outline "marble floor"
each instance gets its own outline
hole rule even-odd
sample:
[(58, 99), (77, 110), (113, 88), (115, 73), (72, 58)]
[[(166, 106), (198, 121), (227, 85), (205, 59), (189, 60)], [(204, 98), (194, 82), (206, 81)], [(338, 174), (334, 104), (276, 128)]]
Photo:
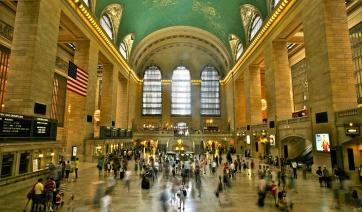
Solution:
[[(258, 198), (257, 191), (257, 187), (258, 179), (247, 175), (237, 174), (236, 180), (232, 180), (232, 186), (229, 191), (229, 197), (227, 202), (223, 196), (220, 204), (215, 196), (214, 192), (218, 178), (209, 173), (207, 168), (207, 174), (202, 176), (201, 198), (198, 197), (199, 192), (194, 185), (194, 180), (190, 180), (187, 184), (189, 185), (188, 192), (186, 199), (186, 206), (184, 211), (190, 212), (195, 211), (206, 211), (210, 212), (223, 211), (227, 212), (246, 211), (281, 211), (274, 205), (274, 201), (270, 195), (266, 197), (264, 207), (259, 207), (256, 203)], [(117, 212), (152, 211), (162, 211), (161, 205), (159, 199), (164, 184), (169, 188), (173, 180), (164, 178), (161, 173), (158, 178), (154, 183), (151, 189), (147, 190), (141, 190), (141, 178), (132, 171), (131, 184), (131, 188), (128, 194), (125, 188), (123, 180), (117, 179), (114, 191), (111, 195), (112, 199), (111, 211)], [(318, 180), (317, 176), (310, 173), (307, 174), (307, 179), (302, 178), (302, 173), (298, 171), (298, 179), (294, 180), (298, 192), (294, 197), (294, 207), (293, 211), (300, 212), (316, 212), (339, 211), (354, 211), (354, 209), (344, 204), (338, 209), (332, 207), (333, 197), (333, 190), (319, 186)], [(72, 193), (75, 197), (73, 201), (74, 208), (73, 212), (94, 211), (100, 211), (92, 205), (96, 187), (99, 183), (104, 190), (107, 185), (107, 177), (99, 177), (98, 170), (95, 163), (91, 163), (81, 162), (79, 170), (79, 178), (75, 181), (67, 184), (65, 195), (66, 200)], [(5, 197), (0, 197), (0, 212), (18, 212), (23, 211), (27, 200), (25, 197), (29, 189), (24, 189)], [(171, 203), (168, 211), (178, 211), (176, 203)], [(67, 200), (64, 206), (57, 211), (66, 211), (66, 206), (68, 202)], [(272, 169), (273, 178), (275, 178), (277, 169)], [(344, 197), (343, 190), (340, 190), (340, 195), (342, 201)], [(362, 192), (357, 185), (358, 194), (362, 197)], [(218, 168), (217, 174), (221, 173), (221, 168)], [(134, 162), (130, 162), (129, 166), (133, 167)], [(26, 211), (30, 211), (30, 206), (29, 204)]]

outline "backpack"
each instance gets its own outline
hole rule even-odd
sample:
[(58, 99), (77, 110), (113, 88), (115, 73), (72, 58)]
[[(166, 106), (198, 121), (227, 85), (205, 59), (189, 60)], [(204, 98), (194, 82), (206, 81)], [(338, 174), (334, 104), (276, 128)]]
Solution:
[(187, 191), (185, 190), (181, 190), (183, 191), (183, 194), (186, 198), (187, 194)]
[(223, 186), (221, 182), (219, 182), (218, 189), (218, 191), (222, 191), (223, 190)]

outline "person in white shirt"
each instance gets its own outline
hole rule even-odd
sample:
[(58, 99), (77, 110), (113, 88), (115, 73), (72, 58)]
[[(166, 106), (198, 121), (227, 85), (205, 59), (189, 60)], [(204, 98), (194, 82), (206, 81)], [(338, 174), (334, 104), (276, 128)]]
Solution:
[(127, 191), (129, 194), (130, 186), (131, 173), (132, 172), (128, 170), (128, 171), (125, 172), (125, 178), (124, 176), (125, 183), (125, 187), (127, 187)]
[(293, 177), (297, 179), (297, 164), (294, 160), (294, 162), (291, 163), (293, 164), (291, 164), (293, 168)]
[(111, 211), (111, 204), (112, 198), (110, 194), (111, 192), (110, 190), (106, 190), (106, 194), (102, 199), (101, 197), (100, 204), (100, 212), (106, 212)]

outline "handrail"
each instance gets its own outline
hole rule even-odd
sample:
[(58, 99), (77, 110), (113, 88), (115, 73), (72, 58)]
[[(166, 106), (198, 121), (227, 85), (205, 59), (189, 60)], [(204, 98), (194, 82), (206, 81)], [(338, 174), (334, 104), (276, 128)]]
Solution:
[(47, 173), (48, 173), (48, 169), (44, 169), (46, 170), (40, 170), (35, 172), (23, 174), (21, 175), (10, 177), (2, 179), (0, 179), (0, 187), (3, 186), (4, 186), (20, 181), (24, 180), (29, 179), (43, 175)]

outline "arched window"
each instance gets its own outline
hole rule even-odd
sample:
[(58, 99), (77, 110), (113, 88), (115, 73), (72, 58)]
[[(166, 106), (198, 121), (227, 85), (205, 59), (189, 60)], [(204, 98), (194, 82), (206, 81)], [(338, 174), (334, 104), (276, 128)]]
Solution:
[(241, 42), (239, 42), (237, 46), (236, 54), (236, 58), (234, 59), (237, 61), (239, 59), (243, 52), (243, 46)]
[(260, 16), (258, 15), (256, 15), (253, 20), (250, 28), (250, 34), (249, 41), (251, 41), (255, 35), (256, 35), (258, 31), (261, 27), (262, 25), (262, 21)]
[(160, 69), (156, 66), (149, 66), (146, 70), (144, 74), (143, 89), (142, 115), (161, 115), (162, 113), (162, 90), (161, 77), (161, 73)]
[(111, 22), (109, 18), (105, 13), (100, 20), (100, 23), (103, 28), (109, 37), (113, 40), (113, 35)]
[(88, 6), (86, 7), (91, 8), (90, 6), (91, 4), (91, 0), (83, 0), (83, 2)]
[(271, 0), (271, 9), (273, 10), (279, 2), (281, 0)]
[(191, 78), (189, 70), (184, 66), (179, 65), (173, 72), (172, 78), (171, 95), (171, 115), (191, 115), (191, 84), (190, 80)]
[(203, 70), (201, 74), (201, 88), (200, 97), (201, 95), (200, 102), (200, 110), (201, 116), (220, 116), (221, 113), (220, 108), (220, 91), (219, 74), (216, 69), (212, 66), (208, 66), (203, 69)]
[(127, 47), (124, 41), (123, 40), (120, 44), (119, 50), (122, 56), (126, 59), (127, 59)]

